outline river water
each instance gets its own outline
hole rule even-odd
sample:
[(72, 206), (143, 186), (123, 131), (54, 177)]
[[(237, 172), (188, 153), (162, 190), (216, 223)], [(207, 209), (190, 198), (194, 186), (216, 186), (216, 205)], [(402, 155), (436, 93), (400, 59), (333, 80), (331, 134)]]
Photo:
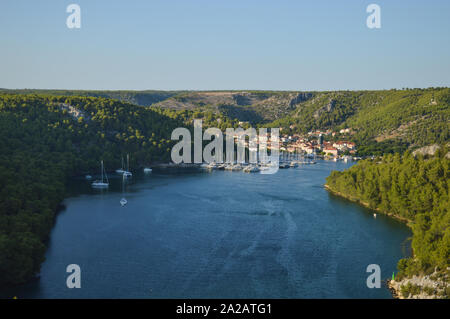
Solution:
[[(319, 161), (317, 164), (282, 170), (273, 175), (251, 174), (240, 172), (216, 171), (211, 172), (160, 170), (148, 175), (137, 175), (125, 186), (124, 195), (129, 203), (123, 208), (118, 202), (123, 196), (121, 177), (110, 176), (110, 189), (106, 191), (92, 190), (89, 182), (82, 179), (71, 181), (71, 196), (65, 200), (66, 209), (59, 213), (52, 232), (45, 261), (38, 279), (26, 285), (6, 292), (7, 296), (17, 296), (21, 298), (392, 298), (386, 287), (369, 289), (366, 284), (368, 264), (380, 265), (383, 280), (391, 277), (398, 260), (408, 255), (410, 231), (404, 224), (379, 214), (375, 219), (372, 211), (328, 193), (323, 187), (326, 178), (332, 170), (343, 170), (352, 164)], [(81, 289), (70, 289), (65, 285), (68, 274), (65, 269), (71, 263), (81, 267)]]

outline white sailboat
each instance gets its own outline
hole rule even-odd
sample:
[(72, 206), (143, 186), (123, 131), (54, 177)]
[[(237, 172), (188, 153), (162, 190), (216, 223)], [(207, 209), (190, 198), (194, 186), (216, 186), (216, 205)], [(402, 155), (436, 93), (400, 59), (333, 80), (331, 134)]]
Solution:
[[(91, 184), (93, 188), (107, 188), (109, 187), (109, 183), (107, 175), (104, 169), (103, 160), (101, 162), (101, 180), (97, 180), (95, 181)], [(104, 178), (105, 176), (105, 180)]]
[(121, 174), (122, 174), (126, 171), (124, 169), (124, 165), (123, 156), (122, 159), (122, 163), (121, 168), (116, 170), (116, 173)]
[[(124, 197), (122, 197), (120, 201), (120, 203), (122, 207), (126, 205), (127, 203), (127, 201), (125, 197)], [(122, 186), (122, 192), (123, 196), (124, 196), (124, 189), (125, 179), (125, 175), (123, 175)]]
[(131, 177), (132, 175), (132, 174), (129, 169), (129, 154), (127, 154), (127, 170), (123, 172), (123, 175), (126, 177)]

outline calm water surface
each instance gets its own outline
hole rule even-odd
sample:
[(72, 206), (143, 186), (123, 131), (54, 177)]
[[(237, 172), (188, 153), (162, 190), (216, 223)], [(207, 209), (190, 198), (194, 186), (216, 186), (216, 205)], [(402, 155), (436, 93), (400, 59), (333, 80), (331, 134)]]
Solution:
[[(401, 223), (380, 215), (375, 219), (371, 211), (329, 194), (322, 186), (332, 169), (345, 169), (352, 164), (323, 162), (313, 165), (283, 170), (273, 175), (249, 174), (241, 172), (156, 171), (148, 176), (134, 176), (124, 190), (129, 205), (121, 208), (119, 201), (122, 196), (121, 178), (111, 176), (111, 188), (105, 192), (92, 190), (88, 181), (73, 180), (72, 196), (65, 201), (66, 209), (59, 214), (51, 235), (49, 246), (39, 279), (25, 286), (6, 292), (21, 298), (277, 298), (392, 298), (384, 286), (380, 289), (369, 289), (366, 285), (366, 267), (370, 264), (380, 264), (383, 279), (389, 278), (396, 269), (396, 262), (409, 254), (407, 238), (411, 235), (409, 229)], [(66, 267), (69, 263), (81, 266), (81, 289), (67, 289), (66, 284)]]

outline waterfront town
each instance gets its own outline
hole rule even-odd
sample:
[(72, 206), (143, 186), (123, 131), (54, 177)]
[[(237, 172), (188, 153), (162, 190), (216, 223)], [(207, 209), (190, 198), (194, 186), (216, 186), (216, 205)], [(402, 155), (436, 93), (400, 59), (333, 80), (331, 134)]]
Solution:
[[(331, 130), (323, 130), (311, 131), (304, 135), (296, 134), (289, 135), (280, 133), (279, 149), (281, 153), (317, 156), (322, 156), (327, 159), (342, 158), (351, 158), (356, 159), (356, 143), (347, 140), (353, 132), (351, 128), (346, 128), (335, 132)], [(267, 145), (269, 149), (271, 144), (269, 134), (266, 135)], [(239, 138), (239, 134), (235, 134), (233, 138), (237, 139)], [(246, 141), (244, 146), (249, 147), (248, 142)], [(258, 138), (254, 140), (258, 145)]]
[[(290, 153), (296, 153), (300, 152), (306, 154), (313, 154), (331, 157), (348, 156), (354, 156), (356, 153), (356, 144), (345, 139), (341, 140), (334, 138), (338, 132), (326, 131), (320, 131), (308, 132), (307, 136), (297, 135), (282, 135), (280, 139), (280, 151), (286, 151)], [(351, 129), (344, 129), (339, 132), (339, 134), (345, 137), (351, 133)]]

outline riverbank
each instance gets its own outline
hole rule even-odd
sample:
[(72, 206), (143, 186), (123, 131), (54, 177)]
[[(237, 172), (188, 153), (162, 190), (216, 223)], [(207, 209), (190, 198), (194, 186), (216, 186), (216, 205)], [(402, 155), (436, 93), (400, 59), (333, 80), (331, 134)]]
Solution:
[[(447, 284), (448, 280), (448, 273), (450, 272), (450, 268), (447, 269), (447, 274), (443, 275), (441, 273), (435, 272), (429, 275), (420, 274), (412, 276), (411, 278), (403, 278), (398, 281), (396, 280), (388, 280), (387, 283), (388, 288), (391, 292), (394, 298), (399, 299), (437, 299), (448, 298), (448, 292), (449, 288)], [(369, 204), (360, 200), (357, 198), (331, 189), (329, 185), (325, 184), (324, 186), (326, 190), (335, 195), (346, 199), (385, 215), (400, 221), (406, 224), (410, 229), (412, 226), (412, 220), (389, 213), (377, 208), (371, 208)]]
[(403, 217), (387, 212), (383, 211), (378, 208), (373, 208), (367, 203), (362, 201), (355, 197), (345, 194), (341, 193), (330, 188), (329, 185), (325, 184), (324, 187), (331, 193), (335, 195), (346, 199), (361, 205), (365, 207), (385, 215), (402, 222), (406, 224), (411, 228), (411, 226), (412, 220)]

